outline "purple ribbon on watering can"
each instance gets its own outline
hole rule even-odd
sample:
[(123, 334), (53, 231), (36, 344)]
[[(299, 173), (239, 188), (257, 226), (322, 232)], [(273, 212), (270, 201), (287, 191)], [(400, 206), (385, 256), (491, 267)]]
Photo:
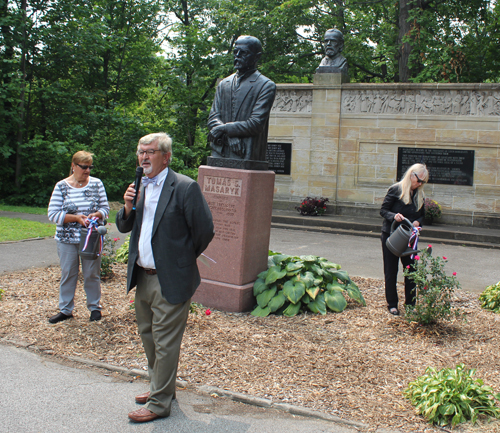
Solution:
[[(85, 251), (88, 245), (91, 236), (92, 230), (93, 230), (97, 231), (98, 225), (98, 218), (96, 217), (92, 217), (87, 220), (88, 222), (88, 229), (84, 245), (82, 251)], [(102, 252), (104, 241), (104, 235), (100, 235), (99, 237), (100, 247), (98, 256), (99, 255), (100, 256)]]
[[(411, 248), (416, 251), (417, 249), (418, 244), (418, 240), (421, 229), (421, 227), (414, 227), (413, 225), (412, 229), (412, 233), (409, 239), (408, 247)], [(415, 255), (416, 254), (412, 254), (410, 259), (414, 259)]]

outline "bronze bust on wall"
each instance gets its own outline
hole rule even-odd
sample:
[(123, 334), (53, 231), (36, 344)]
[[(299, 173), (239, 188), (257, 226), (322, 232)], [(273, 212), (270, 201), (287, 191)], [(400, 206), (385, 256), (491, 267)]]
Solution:
[(344, 38), (342, 32), (336, 29), (330, 29), (325, 32), (324, 39), (324, 43), (325, 55), (315, 73), (340, 73), (346, 77), (348, 82), (349, 75), (347, 59), (341, 55), (344, 45)]

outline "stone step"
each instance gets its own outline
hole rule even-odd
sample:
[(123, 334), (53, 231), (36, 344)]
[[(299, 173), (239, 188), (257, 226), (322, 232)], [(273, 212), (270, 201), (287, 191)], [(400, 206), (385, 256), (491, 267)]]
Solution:
[[(303, 216), (287, 211), (273, 211), (272, 220), (272, 227), (277, 228), (303, 230), (319, 232), (362, 236), (379, 237), (382, 224), (382, 218), (377, 220), (366, 218), (340, 217), (338, 216)], [(421, 234), (420, 241), (428, 243), (439, 242), (458, 245), (471, 246), (485, 248), (496, 248), (500, 249), (500, 230), (486, 229), (472, 227), (441, 225), (436, 224), (424, 226)]]

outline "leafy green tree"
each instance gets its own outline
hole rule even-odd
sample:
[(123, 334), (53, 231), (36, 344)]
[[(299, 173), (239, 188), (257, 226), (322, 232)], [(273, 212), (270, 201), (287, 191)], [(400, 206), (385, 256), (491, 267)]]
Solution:
[[(58, 0), (38, 3), (34, 1), (28, 4), (25, 25), (27, 37), (25, 46), (26, 58), (26, 73), (21, 75), (17, 89), (11, 93), (11, 99), (16, 101), (18, 123), (17, 130), (23, 133), (23, 139), (17, 142), (17, 149), (22, 158), (14, 179), (2, 185), (2, 195), (8, 199), (7, 190), (12, 191), (12, 183), (19, 185), (11, 199), (22, 200), (26, 203), (46, 204), (55, 181), (67, 175), (71, 154), (80, 149), (94, 151), (97, 169), (94, 174), (111, 181), (106, 186), (111, 197), (121, 194), (126, 184), (133, 179), (133, 171), (128, 175), (135, 160), (133, 149), (139, 136), (147, 132), (139, 118), (129, 108), (142, 98), (144, 89), (151, 82), (151, 72), (158, 61), (156, 54), (159, 50), (157, 17), (159, 10), (157, 2), (129, 0), (103, 0), (81, 1)], [(13, 154), (12, 138), (4, 155)], [(16, 6), (6, 12), (17, 17)], [(6, 165), (13, 166), (10, 158)], [(15, 49), (20, 47), (19, 37)], [(13, 61), (23, 62), (14, 56)], [(27, 90), (23, 96), (23, 86)]]
[[(287, 0), (275, 9), (274, 24), (293, 26), (302, 39), (309, 41), (316, 57), (310, 57), (308, 61), (317, 63), (322, 50), (320, 42), (326, 29), (337, 28), (343, 32), (345, 39), (344, 54), (349, 62), (351, 82), (448, 82), (493, 81), (498, 80), (498, 62), (493, 59), (498, 42), (499, 6), (490, 0), (453, 0), (445, 2), (437, 0), (346, 0)], [(294, 62), (305, 54), (287, 47), (287, 56)]]
[(429, 82), (481, 82), (498, 78), (498, 68), (493, 66), (491, 70), (485, 62), (487, 54), (497, 41), (491, 38), (491, 30), (497, 28), (498, 16), (498, 7), (492, 8), (492, 2), (484, 0), (453, 0), (445, 2), (434, 0), (399, 0), (408, 4), (406, 26), (400, 33), (400, 38), (404, 43), (402, 49), (405, 53), (406, 60), (400, 64), (400, 81)]

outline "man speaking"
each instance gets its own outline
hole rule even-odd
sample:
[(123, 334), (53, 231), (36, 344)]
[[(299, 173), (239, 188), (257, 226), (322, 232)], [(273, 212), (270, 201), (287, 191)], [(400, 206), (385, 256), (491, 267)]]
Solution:
[(150, 391), (135, 397), (137, 403), (145, 403), (144, 407), (129, 413), (129, 418), (135, 422), (146, 422), (161, 417), (169, 416), (175, 392), (177, 368), (181, 343), (189, 311), (191, 297), (200, 283), (200, 276), (196, 261), (197, 257), (206, 249), (215, 234), (211, 213), (198, 184), (193, 180), (168, 168), (172, 155), (172, 140), (166, 133), (148, 134), (139, 140), (137, 151), (138, 160), (146, 176), (142, 179), (136, 211), (133, 205), (136, 189), (132, 183), (124, 194), (125, 205), (116, 216), (116, 226), (121, 233), (132, 231), (130, 240), (127, 282), (127, 292), (136, 286), (135, 307), (138, 328), (148, 361), (148, 370), (150, 378)]

